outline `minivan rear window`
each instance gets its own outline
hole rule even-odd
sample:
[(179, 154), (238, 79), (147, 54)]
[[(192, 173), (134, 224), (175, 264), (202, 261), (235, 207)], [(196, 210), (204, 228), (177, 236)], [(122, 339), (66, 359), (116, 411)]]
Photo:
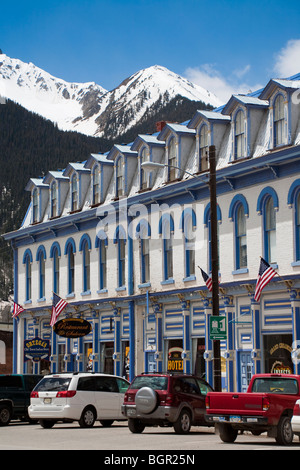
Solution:
[(168, 377), (148, 376), (139, 376), (134, 379), (130, 387), (132, 389), (139, 389), (143, 387), (149, 387), (155, 390), (167, 390), (168, 384)]
[(71, 377), (44, 377), (37, 385), (34, 390), (37, 391), (67, 391), (71, 380)]

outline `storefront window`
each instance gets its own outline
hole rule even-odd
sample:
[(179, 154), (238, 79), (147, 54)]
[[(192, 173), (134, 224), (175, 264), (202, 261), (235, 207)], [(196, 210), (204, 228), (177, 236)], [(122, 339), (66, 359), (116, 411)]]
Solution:
[(205, 361), (203, 356), (205, 349), (205, 338), (198, 338), (193, 340), (193, 348), (194, 368), (195, 374), (199, 377), (204, 377), (205, 375)]
[(113, 374), (114, 374), (114, 366), (113, 359), (114, 347), (114, 343), (112, 342), (105, 342), (100, 344), (100, 372), (104, 373)]
[(263, 343), (264, 343), (265, 372), (266, 373), (293, 373), (293, 365), (291, 357), (292, 347), (292, 335), (287, 334), (285, 335), (277, 334), (279, 335), (265, 335)]

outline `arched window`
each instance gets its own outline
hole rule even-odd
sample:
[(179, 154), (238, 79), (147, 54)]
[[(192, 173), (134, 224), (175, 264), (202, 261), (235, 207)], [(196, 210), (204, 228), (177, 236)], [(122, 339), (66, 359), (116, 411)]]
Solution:
[(100, 169), (99, 165), (95, 165), (92, 172), (92, 204), (95, 205), (100, 203)]
[(100, 239), (99, 242), (99, 284), (100, 290), (106, 289), (107, 287), (107, 238), (103, 239)]
[(247, 248), (246, 225), (246, 218), (244, 208), (242, 204), (239, 204), (236, 211), (235, 231), (236, 239), (236, 269), (247, 268)]
[(60, 263), (58, 250), (55, 246), (53, 253), (53, 291), (57, 294), (59, 294), (59, 272), (60, 267), (59, 265)]
[(276, 99), (274, 105), (274, 147), (276, 147), (284, 144), (285, 143), (284, 136), (284, 126), (285, 122), (284, 115), (284, 100), (283, 95), (279, 94)]
[(67, 282), (68, 282), (67, 286), (68, 290), (68, 295), (73, 294), (75, 290), (75, 245), (74, 240), (70, 239), (66, 242), (65, 253), (67, 256), (68, 278)]
[(176, 176), (177, 157), (176, 152), (176, 143), (175, 138), (172, 138), (169, 143), (168, 148), (168, 181), (172, 181), (175, 180)]
[(245, 136), (244, 131), (245, 133), (244, 126), (244, 114), (242, 110), (239, 110), (236, 115), (235, 120), (235, 142), (234, 140), (235, 148), (235, 159), (242, 158), (245, 156)]
[(185, 277), (187, 278), (195, 275), (195, 238), (196, 218), (195, 211), (187, 209), (182, 212), (180, 227), (183, 232), (184, 243), (185, 269)]
[(125, 231), (122, 226), (118, 226), (115, 233), (114, 242), (116, 244), (117, 248), (117, 258), (118, 262), (117, 271), (117, 277), (118, 275), (117, 282), (118, 288), (125, 288), (125, 279), (126, 257), (126, 236)]
[(88, 292), (90, 289), (90, 252), (88, 244), (89, 243), (85, 240), (83, 243), (82, 254), (83, 252), (83, 292)]
[(39, 270), (39, 299), (44, 299), (45, 295), (45, 254), (43, 249), (39, 249), (37, 253), (37, 258)]
[(264, 213), (264, 257), (268, 263), (276, 263), (276, 214), (274, 206), (274, 201), (272, 197), (268, 197), (265, 202)]
[(33, 260), (31, 251), (28, 249), (24, 252), (23, 263), (25, 266), (25, 301), (27, 302), (31, 301), (32, 295), (32, 262)]
[(162, 237), (163, 267), (163, 281), (173, 280), (173, 249), (174, 227), (174, 222), (172, 216), (169, 214), (165, 214), (160, 218), (159, 229), (159, 233)]
[(32, 196), (32, 223), (37, 223), (39, 220), (39, 216), (38, 211), (39, 213), (38, 196), (38, 190), (36, 187), (33, 191)]
[(51, 203), (50, 212), (50, 217), (57, 217), (58, 213), (58, 193), (57, 182), (55, 181), (53, 181), (50, 188), (50, 205)]
[(300, 191), (298, 191), (298, 193), (296, 197), (295, 206), (295, 240), (296, 250), (295, 248), (296, 256), (296, 261), (300, 261)]
[(209, 166), (209, 157), (208, 136), (208, 126), (206, 125), (202, 125), (200, 132), (200, 139), (199, 146), (200, 144), (199, 155), (200, 159), (199, 166), (200, 170), (203, 171), (207, 170)]
[(79, 207), (78, 202), (78, 186), (77, 175), (75, 172), (72, 176), (71, 181), (71, 211), (75, 211), (78, 210)]
[(140, 249), (140, 264), (141, 282), (142, 284), (150, 282), (150, 228), (148, 223), (143, 223), (145, 224), (140, 223), (139, 226)]

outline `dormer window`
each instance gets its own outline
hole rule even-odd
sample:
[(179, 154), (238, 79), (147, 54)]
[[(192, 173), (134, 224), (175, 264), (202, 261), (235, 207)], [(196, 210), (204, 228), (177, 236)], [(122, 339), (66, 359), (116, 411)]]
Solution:
[(206, 125), (202, 125), (200, 132), (200, 139), (199, 146), (200, 144), (199, 153), (199, 159), (200, 157), (199, 165), (200, 171), (203, 171), (208, 169), (208, 149), (209, 151), (208, 144), (208, 126)]
[(124, 170), (123, 161), (122, 157), (119, 157), (117, 161), (116, 170), (117, 174), (116, 175), (116, 193), (117, 197), (120, 197), (124, 195)]
[(234, 128), (235, 136), (234, 146), (235, 150), (235, 159), (243, 158), (245, 155), (245, 139), (244, 118), (244, 114), (242, 110), (239, 110), (236, 115), (235, 120), (235, 124)]
[(95, 205), (96, 205), (100, 203), (100, 170), (99, 165), (95, 165), (93, 169), (92, 176), (92, 204)]
[(71, 181), (71, 211), (75, 211), (78, 210), (78, 187), (77, 176), (75, 172), (72, 176)]
[[(140, 172), (141, 183), (140, 185), (141, 189), (147, 189), (149, 185), (148, 183), (148, 179), (147, 172), (142, 169), (142, 166)], [(140, 162), (141, 164), (148, 161), (149, 160), (148, 156), (148, 152), (146, 148), (144, 147), (141, 153)]]
[(38, 189), (34, 189), (32, 195), (32, 223), (37, 223), (39, 218), (38, 213)]
[(176, 154), (176, 143), (175, 138), (172, 138), (169, 143), (168, 148), (168, 181), (172, 181), (175, 180), (176, 176), (177, 157)]
[(285, 122), (284, 115), (284, 100), (283, 95), (279, 94), (275, 101), (274, 106), (274, 147), (276, 147), (284, 144), (285, 143), (284, 134), (284, 126)]
[(50, 196), (51, 204), (50, 213), (50, 218), (57, 217), (58, 213), (58, 193), (57, 182), (55, 181), (53, 181), (52, 185), (51, 183)]

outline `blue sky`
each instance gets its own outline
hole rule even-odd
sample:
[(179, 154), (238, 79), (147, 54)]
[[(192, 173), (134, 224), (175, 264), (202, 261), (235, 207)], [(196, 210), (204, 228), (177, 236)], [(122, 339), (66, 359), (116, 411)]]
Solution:
[(71, 82), (93, 81), (109, 90), (119, 85), (121, 81), (141, 69), (157, 64), (164, 66), (216, 93), (219, 97), (264, 86), (271, 77), (288, 76), (300, 72), (300, 10), (299, 1), (255, 0), (250, 1), (210, 0), (77, 0), (50, 1), (16, 0), (12, 2), (0, 2), (0, 49), (10, 57), (33, 63), (55, 76)]

